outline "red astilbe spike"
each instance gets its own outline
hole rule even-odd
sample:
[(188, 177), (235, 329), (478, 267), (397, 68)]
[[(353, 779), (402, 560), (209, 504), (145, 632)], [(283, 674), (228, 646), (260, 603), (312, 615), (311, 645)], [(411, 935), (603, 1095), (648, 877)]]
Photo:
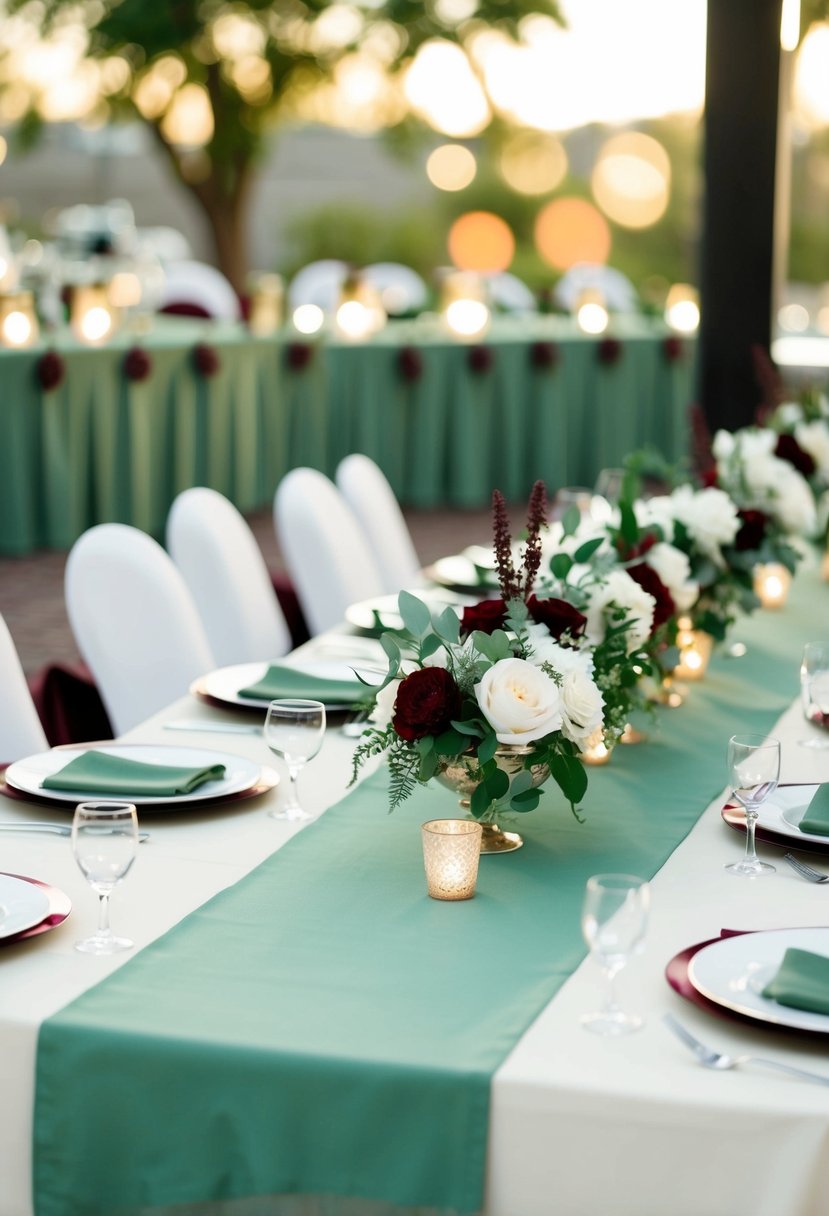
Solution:
[(531, 594), (540, 565), (542, 556), (541, 531), (546, 524), (547, 516), (547, 498), (545, 482), (538, 480), (533, 485), (528, 503), (527, 540), (523, 556), (524, 578), (523, 596), (526, 601)]
[(500, 490), (496, 489), (492, 495), (492, 507), (494, 550), (501, 594), (505, 602), (522, 596), (520, 582), (514, 568), (512, 558), (512, 546), (509, 519), (504, 498)]
[(691, 434), (691, 460), (693, 469), (699, 478), (703, 478), (714, 465), (714, 460), (712, 450), (712, 436), (702, 407), (697, 403), (693, 403), (689, 408), (689, 415)]

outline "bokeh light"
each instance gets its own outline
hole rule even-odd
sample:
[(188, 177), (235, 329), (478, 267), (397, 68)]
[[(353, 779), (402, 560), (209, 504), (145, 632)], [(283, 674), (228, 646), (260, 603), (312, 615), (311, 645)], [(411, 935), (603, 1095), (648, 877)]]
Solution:
[(534, 232), (536, 247), (541, 257), (555, 269), (563, 271), (580, 262), (604, 264), (608, 260), (612, 243), (610, 230), (606, 220), (592, 203), (572, 196), (553, 200), (542, 208), (536, 219)]
[(453, 264), (463, 270), (491, 273), (506, 270), (511, 263), (515, 252), (515, 239), (509, 226), (501, 217), (489, 212), (478, 211), (465, 213), (453, 223), (448, 234), (448, 251)]
[(207, 143), (213, 134), (214, 124), (212, 109), (207, 92), (202, 86), (190, 83), (183, 86), (175, 95), (161, 123), (162, 133), (172, 144), (191, 147), (200, 147)]
[(490, 314), (488, 308), (482, 301), (471, 299), (456, 299), (447, 306), (445, 313), (446, 322), (451, 331), (459, 336), (471, 338), (481, 336), (489, 326)]
[(795, 103), (804, 118), (816, 125), (829, 124), (829, 88), (827, 84), (827, 64), (829, 60), (829, 23), (814, 24), (804, 38), (797, 56), (794, 89)]
[(479, 134), (488, 123), (491, 116), (489, 102), (462, 48), (441, 40), (429, 40), (420, 47), (405, 76), (404, 86), (405, 94), (411, 106), (435, 129), (447, 135), (459, 138)]
[(8, 145), (6, 139), (0, 135), (0, 166), (6, 158), (8, 149)]
[(677, 283), (672, 286), (667, 294), (664, 313), (666, 322), (669, 326), (679, 332), (690, 334), (698, 330), (700, 319), (699, 296), (697, 289), (689, 284)]
[(444, 144), (434, 149), (427, 159), (426, 172), (430, 181), (436, 188), (446, 191), (456, 191), (464, 189), (473, 181), (477, 170), (477, 164), (474, 154), (465, 146), (457, 144)]
[(593, 194), (600, 207), (611, 220), (627, 228), (641, 229), (656, 223), (665, 212), (669, 199), (671, 170), (669, 157), (660, 143), (650, 136), (636, 132), (626, 132), (610, 138), (599, 153), (591, 178)]
[(312, 304), (302, 304), (295, 309), (292, 316), (293, 325), (300, 333), (308, 335), (318, 332), (323, 326), (325, 319), (325, 314), (319, 306)]
[(568, 161), (566, 152), (561, 142), (553, 136), (541, 136), (530, 133), (522, 133), (510, 139), (501, 149), (498, 159), (498, 169), (505, 182), (514, 190), (525, 195), (534, 196), (551, 192), (559, 186), (567, 173)]

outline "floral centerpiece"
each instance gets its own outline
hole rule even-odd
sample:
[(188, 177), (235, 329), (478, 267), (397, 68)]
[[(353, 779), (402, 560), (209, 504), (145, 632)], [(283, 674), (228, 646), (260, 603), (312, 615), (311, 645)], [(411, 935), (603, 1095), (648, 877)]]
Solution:
[(541, 560), (541, 533), (546, 521), (546, 495), (543, 483), (537, 482), (530, 497), (526, 538), (520, 563), (515, 563), (504, 499), (497, 490), (493, 496), (494, 540), (501, 596), (465, 608), (461, 617), (450, 607), (434, 620), (418, 597), (402, 591), (398, 601), (404, 629), (401, 635), (383, 634), (382, 643), (389, 657), (389, 672), (377, 691), (373, 727), (367, 730), (355, 752), (352, 783), (367, 758), (384, 753), (390, 770), (390, 809), (402, 803), (417, 786), (456, 769), (468, 775), (471, 815), (490, 823), (505, 812), (524, 813), (537, 807), (543, 783), (551, 776), (575, 812), (587, 789), (587, 777), (579, 756), (589, 738), (604, 727), (604, 698), (595, 677), (594, 649), (586, 636), (588, 618), (572, 604), (560, 598), (536, 596), (533, 591)]

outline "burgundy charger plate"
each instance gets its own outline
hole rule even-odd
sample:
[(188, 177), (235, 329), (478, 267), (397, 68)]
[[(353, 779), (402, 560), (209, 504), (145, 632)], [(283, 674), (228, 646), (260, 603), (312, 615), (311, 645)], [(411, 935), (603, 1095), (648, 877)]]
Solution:
[(70, 899), (63, 891), (40, 880), (27, 876), (4, 872), (6, 876), (28, 882), (42, 889), (47, 896), (49, 907), (49, 911), (46, 917), (39, 923), (15, 934), (0, 938), (0, 947), (15, 943), (44, 933), (60, 925), (68, 916), (72, 907)]
[[(755, 839), (759, 842), (770, 844), (780, 848), (822, 854), (829, 854), (829, 836), (825, 844), (810, 840), (803, 839), (756, 825), (755, 830)], [(735, 830), (744, 834), (746, 830), (745, 823), (745, 814), (742, 806), (726, 803), (721, 812), (721, 817), (727, 825)]]

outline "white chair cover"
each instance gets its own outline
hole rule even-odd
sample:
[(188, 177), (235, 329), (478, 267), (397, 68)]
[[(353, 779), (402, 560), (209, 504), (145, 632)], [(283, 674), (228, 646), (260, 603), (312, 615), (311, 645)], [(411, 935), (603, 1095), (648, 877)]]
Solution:
[(394, 262), (384, 262), (368, 265), (361, 273), (360, 278), (375, 288), (379, 293), (386, 312), (391, 316), (423, 310), (427, 306), (429, 295), (427, 285), (421, 276), (411, 268), (403, 264)]
[(193, 260), (168, 261), (164, 266), (165, 281), (161, 298), (160, 309), (177, 305), (189, 305), (201, 308), (211, 317), (223, 320), (236, 321), (241, 319), (240, 301), (229, 281), (217, 268), (205, 263)]
[(0, 698), (0, 761), (9, 762), (48, 750), (49, 745), (34, 704), (16, 647), (4, 619), (0, 616), (0, 687), (2, 691)]
[(556, 284), (554, 290), (554, 300), (559, 307), (572, 311), (582, 292), (588, 289), (595, 289), (601, 291), (608, 309), (620, 312), (635, 311), (637, 306), (637, 293), (632, 283), (621, 271), (609, 266), (584, 262), (576, 264), (563, 274)]
[(491, 303), (502, 311), (517, 313), (538, 313), (538, 301), (529, 287), (515, 275), (508, 272), (501, 272), (485, 276), (487, 291)]
[(127, 525), (108, 523), (92, 527), (76, 541), (70, 552), (65, 573), (66, 610), (80, 652), (91, 669), (116, 734), (122, 734), (186, 693), (193, 679), (217, 667), (198, 613), (181, 574), (162, 546), (144, 532)]
[(381, 573), (384, 592), (392, 594), (404, 588), (410, 588), (422, 581), (421, 566), (406, 522), (395, 495), (384, 473), (372, 459), (362, 454), (355, 453), (343, 459), (336, 470), (337, 485), (360, 523)]
[(335, 484), (321, 472), (301, 466), (292, 470), (280, 482), (274, 498), (274, 522), (279, 545), (310, 631), (314, 635), (341, 623), (348, 605), (385, 593), (383, 578), (357, 519)]
[(184, 578), (198, 610), (216, 660), (220, 666), (271, 659), (284, 655), (291, 647), (290, 631), (275, 594), (270, 576), (257, 541), (246, 520), (229, 500), (213, 489), (196, 487), (184, 491), (175, 499), (168, 515), (166, 537), (168, 550)]
[(313, 304), (327, 312), (334, 311), (338, 305), (342, 286), (349, 272), (349, 268), (346, 262), (333, 259), (323, 259), (308, 264), (297, 272), (291, 281), (288, 290), (288, 300), (291, 311), (302, 304)]

